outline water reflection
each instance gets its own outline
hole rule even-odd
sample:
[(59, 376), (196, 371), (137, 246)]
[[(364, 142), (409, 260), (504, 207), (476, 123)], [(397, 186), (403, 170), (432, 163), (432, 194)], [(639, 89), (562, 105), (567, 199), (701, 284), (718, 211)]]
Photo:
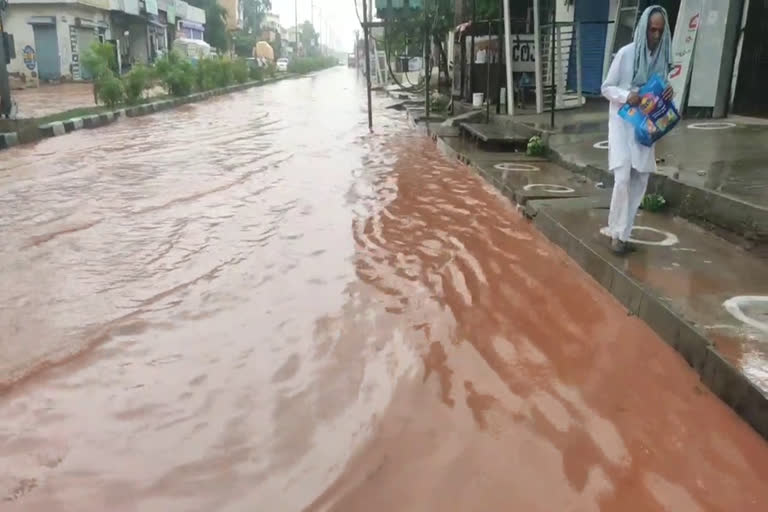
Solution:
[[(5, 286), (0, 289), (0, 370), (5, 383), (29, 375), (0, 397), (0, 509), (49, 510), (393, 510), (763, 510), (768, 498), (761, 479), (767, 476), (765, 443), (700, 386), (676, 355), (529, 226), (473, 173), (442, 158), (428, 139), (417, 136), (396, 113), (377, 112), (377, 133), (367, 134), (363, 95), (351, 71), (340, 69), (257, 89), (150, 117), (125, 121), (97, 132), (73, 134), (9, 152), (0, 165), (1, 263)], [(38, 369), (73, 355), (69, 363)]]

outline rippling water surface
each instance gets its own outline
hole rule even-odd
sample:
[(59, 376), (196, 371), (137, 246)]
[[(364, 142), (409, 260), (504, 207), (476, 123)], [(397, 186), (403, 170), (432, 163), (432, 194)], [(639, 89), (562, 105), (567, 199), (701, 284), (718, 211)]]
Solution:
[(547, 242), (468, 169), (447, 160), (378, 99), (376, 135), (367, 134), (363, 93), (351, 70), (337, 69), (90, 131), (84, 131), (4, 152), (0, 164), (0, 469), (0, 510), (157, 511), (431, 510), (612, 511), (767, 510), (768, 451), (764, 442), (700, 385), (681, 359)]

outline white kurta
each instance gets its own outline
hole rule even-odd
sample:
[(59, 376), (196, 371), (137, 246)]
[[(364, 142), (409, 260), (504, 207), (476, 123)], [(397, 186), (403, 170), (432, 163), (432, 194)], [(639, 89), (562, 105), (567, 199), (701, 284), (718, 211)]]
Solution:
[(626, 102), (631, 90), (634, 71), (634, 57), (635, 43), (630, 43), (619, 50), (614, 59), (601, 89), (603, 96), (610, 101), (609, 126), (609, 169), (614, 170), (620, 167), (631, 167), (642, 173), (654, 172), (656, 168), (655, 151), (653, 147), (642, 146), (636, 139), (633, 126), (618, 115), (618, 111)]

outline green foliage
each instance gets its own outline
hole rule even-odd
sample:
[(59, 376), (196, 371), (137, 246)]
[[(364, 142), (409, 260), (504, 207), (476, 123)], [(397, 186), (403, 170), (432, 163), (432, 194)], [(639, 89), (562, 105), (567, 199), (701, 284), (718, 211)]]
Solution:
[(450, 99), (447, 95), (436, 93), (431, 96), (431, 105), (432, 111), (437, 112), (443, 112), (447, 110), (450, 103)]
[(175, 52), (172, 51), (155, 63), (155, 76), (162, 82), (168, 93), (174, 96), (184, 96), (190, 94), (195, 86), (196, 78), (196, 73), (192, 64)]
[(337, 60), (332, 57), (304, 57), (302, 58), (296, 58), (289, 62), (288, 71), (292, 73), (303, 74), (328, 68), (337, 65)]
[(666, 201), (664, 197), (660, 194), (649, 194), (644, 196), (641, 204), (641, 208), (647, 211), (653, 212), (657, 212), (663, 210), (666, 206)]
[(108, 108), (112, 109), (124, 101), (124, 90), (122, 81), (110, 71), (108, 73), (104, 74), (95, 80), (98, 85), (98, 97)]
[(125, 100), (128, 105), (135, 105), (141, 102), (143, 98), (144, 92), (150, 85), (150, 81), (151, 75), (150, 70), (145, 66), (140, 64), (133, 67), (131, 71), (123, 77), (125, 93)]
[(228, 13), (226, 9), (218, 4), (217, 0), (189, 0), (189, 4), (202, 9), (206, 12), (206, 20), (204, 37), (206, 42), (221, 52), (227, 51), (229, 47), (229, 38), (226, 25), (227, 16), (233, 16), (235, 13)]
[(242, 30), (233, 34), (233, 46), (235, 54), (240, 57), (253, 57), (253, 50), (256, 45), (261, 39), (257, 34), (248, 34), (246, 31)]
[(265, 74), (265, 70), (254, 63), (254, 64), (249, 67), (249, 76), (250, 80), (257, 81), (263, 81)]
[(215, 79), (217, 63), (215, 58), (206, 58), (198, 60), (196, 71), (196, 85), (199, 91), (207, 91), (216, 88), (216, 81)]
[[(89, 61), (95, 74), (94, 85), (94, 94), (96, 102), (100, 102), (112, 109), (124, 102), (129, 105), (142, 103), (145, 91), (156, 81), (162, 84), (169, 94), (175, 96), (185, 96), (191, 94), (194, 90), (205, 91), (216, 88), (245, 83), (249, 80), (263, 80), (265, 76), (273, 76), (277, 73), (274, 63), (270, 63), (266, 68), (259, 67), (254, 60), (249, 67), (249, 62), (241, 58), (233, 59), (218, 57), (211, 57), (198, 60), (196, 65), (176, 52), (171, 52), (159, 59), (151, 66), (137, 65), (120, 79), (109, 67), (109, 59), (101, 46), (89, 54)], [(334, 59), (322, 58), (302, 59), (301, 67), (307, 72), (328, 67)]]
[(232, 62), (230, 59), (224, 58), (214, 58), (213, 60), (215, 64), (214, 71), (214, 82), (217, 87), (225, 87), (232, 84), (234, 80), (234, 76)]
[(116, 57), (114, 52), (114, 48), (111, 44), (94, 42), (82, 57), (82, 63), (84, 67), (93, 77), (93, 90), (94, 102), (97, 103), (102, 99), (100, 89), (110, 75), (114, 77), (114, 71), (117, 67)]
[(82, 63), (86, 70), (96, 79), (109, 73), (117, 71), (117, 62), (114, 47), (109, 43), (102, 43), (94, 42), (82, 57)]
[(319, 34), (310, 21), (306, 21), (301, 25), (299, 37), (306, 56), (315, 56), (319, 54), (318, 45)]
[(529, 156), (543, 156), (546, 151), (546, 147), (542, 140), (539, 136), (532, 136), (527, 145), (527, 149), (526, 154)]
[(242, 84), (248, 81), (249, 77), (249, 71), (247, 62), (243, 58), (239, 58), (232, 61), (232, 68), (233, 78), (236, 83)]
[(243, 13), (244, 17), (243, 22), (243, 28), (245, 33), (249, 33), (255, 35), (260, 32), (262, 23), (266, 14), (269, 12), (272, 6), (270, 0), (241, 0), (243, 8)]

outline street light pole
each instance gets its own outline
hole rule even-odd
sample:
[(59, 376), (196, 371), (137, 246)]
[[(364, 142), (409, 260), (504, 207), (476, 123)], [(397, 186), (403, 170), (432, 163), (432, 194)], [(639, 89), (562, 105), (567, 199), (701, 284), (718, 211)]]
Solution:
[(299, 48), (299, 37), (298, 14), (298, 8), (297, 6), (298, 0), (294, 0), (295, 14), (295, 46), (294, 59), (298, 58)]
[(373, 129), (372, 107), (371, 84), (371, 78), (370, 71), (371, 73), (369, 41), (369, 34), (370, 28), (368, 24), (369, 19), (368, 14), (368, 6), (366, 0), (362, 0), (363, 4), (363, 24), (364, 40), (365, 62), (365, 70), (367, 93), (368, 115), (369, 131)]
[(12, 105), (11, 100), (11, 94), (6, 62), (7, 58), (5, 50), (4, 13), (7, 6), (7, 0), (0, 0), (0, 117), (10, 117)]

